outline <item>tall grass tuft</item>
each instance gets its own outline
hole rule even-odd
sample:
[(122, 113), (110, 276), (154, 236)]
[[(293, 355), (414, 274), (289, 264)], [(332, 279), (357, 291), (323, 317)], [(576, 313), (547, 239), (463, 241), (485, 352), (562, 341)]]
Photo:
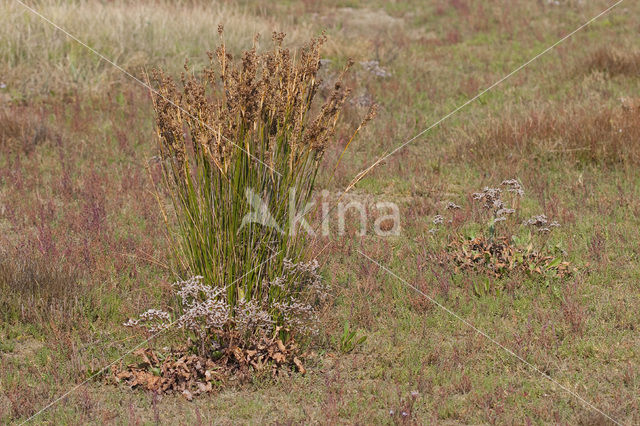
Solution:
[(293, 264), (301, 263), (305, 246), (305, 233), (295, 229), (296, 216), (302, 214), (311, 196), (323, 155), (334, 134), (345, 101), (350, 91), (343, 84), (344, 71), (324, 101), (318, 101), (320, 50), (325, 36), (312, 39), (295, 54), (283, 46), (284, 33), (273, 33), (273, 48), (258, 54), (256, 37), (253, 48), (234, 58), (225, 48), (223, 30), (219, 27), (222, 44), (209, 55), (210, 64), (199, 73), (194, 73), (186, 63), (180, 86), (164, 72), (157, 70), (150, 76), (161, 96), (153, 95), (157, 125), (164, 186), (173, 204), (177, 224), (169, 233), (180, 276), (201, 276), (204, 285), (223, 290), (226, 304), (232, 310), (251, 302), (258, 303), (277, 325), (284, 320), (283, 306), (292, 307), (302, 291), (298, 274), (291, 274)]

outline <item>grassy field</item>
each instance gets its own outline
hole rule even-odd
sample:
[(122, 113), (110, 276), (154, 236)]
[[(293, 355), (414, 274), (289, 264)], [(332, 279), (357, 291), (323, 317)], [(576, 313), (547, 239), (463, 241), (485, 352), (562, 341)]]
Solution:
[[(62, 424), (400, 423), (415, 424), (611, 424), (598, 409), (622, 424), (640, 424), (640, 3), (628, 0), (381, 163), (351, 190), (352, 199), (393, 201), (401, 207), (401, 233), (394, 237), (359, 236), (356, 220), (348, 221), (347, 236), (323, 236), (313, 246), (331, 290), (330, 302), (322, 312), (320, 333), (309, 348), (305, 375), (294, 373), (276, 380), (258, 375), (248, 384), (231, 384), (219, 392), (189, 402), (181, 396), (157, 396), (92, 379), (33, 419), (33, 423)], [(153, 110), (148, 90), (13, 0), (0, 3), (0, 423), (20, 423), (146, 339), (121, 324), (150, 307), (170, 305), (172, 276), (163, 220), (145, 164), (156, 152)], [(178, 75), (187, 56), (197, 68), (217, 43), (217, 23), (225, 23), (225, 41), (234, 52), (251, 46), (254, 33), (262, 33), (265, 45), (273, 29), (287, 32), (286, 44), (295, 47), (326, 29), (323, 58), (330, 60), (322, 72), (330, 80), (351, 57), (356, 62), (346, 81), (354, 90), (335, 144), (326, 153), (316, 189), (338, 193), (377, 158), (405, 142), (608, 7), (614, 1), (432, 0), (425, 2), (346, 1), (304, 2), (107, 1), (33, 0), (27, 4), (137, 77), (157, 65)], [(569, 276), (521, 271), (494, 275), (455, 267), (446, 247), (462, 235), (477, 235), (487, 227), (470, 194), (515, 178), (525, 188), (514, 223), (542, 213), (561, 224), (547, 238), (531, 240), (576, 269)], [(377, 116), (350, 146), (332, 174), (351, 133), (373, 100), (381, 106)], [(340, 340), (346, 323), (367, 341), (346, 352)], [(430, 297), (522, 358), (523, 362), (430, 301)], [(360, 254), (361, 250), (425, 294), (420, 294)], [(170, 333), (148, 344), (159, 349), (174, 342)], [(377, 61), (383, 72), (371, 72), (362, 61)], [(451, 213), (444, 208), (451, 201), (463, 207)], [(515, 224), (503, 229), (527, 238)], [(430, 232), (439, 213), (445, 222)]]

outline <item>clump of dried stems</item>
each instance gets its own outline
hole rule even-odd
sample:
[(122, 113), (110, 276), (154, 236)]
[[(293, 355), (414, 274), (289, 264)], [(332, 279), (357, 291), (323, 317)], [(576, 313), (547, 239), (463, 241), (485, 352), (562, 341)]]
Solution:
[[(177, 221), (177, 232), (169, 232), (171, 245), (176, 256), (178, 276), (199, 276), (201, 284), (213, 288), (210, 299), (223, 299), (231, 317), (237, 319), (249, 307), (262, 315), (261, 324), (270, 322), (279, 327), (290, 314), (300, 293), (300, 274), (294, 274), (290, 266), (301, 263), (304, 253), (305, 234), (295, 229), (295, 219), (310, 199), (323, 154), (333, 137), (346, 99), (350, 92), (343, 82), (345, 69), (324, 101), (318, 99), (320, 52), (325, 36), (315, 38), (295, 53), (283, 46), (284, 33), (273, 33), (273, 48), (261, 54), (257, 49), (257, 36), (252, 47), (236, 58), (225, 48), (223, 30), (218, 27), (222, 42), (216, 51), (208, 53), (210, 64), (197, 74), (186, 63), (180, 86), (163, 71), (155, 70), (150, 77), (158, 91), (153, 95), (164, 184), (173, 204)], [(256, 198), (261, 210), (255, 212)], [(259, 218), (266, 213), (270, 221)], [(271, 317), (265, 322), (264, 311)], [(370, 112), (363, 123), (373, 117)], [(242, 322), (238, 320), (223, 324)]]

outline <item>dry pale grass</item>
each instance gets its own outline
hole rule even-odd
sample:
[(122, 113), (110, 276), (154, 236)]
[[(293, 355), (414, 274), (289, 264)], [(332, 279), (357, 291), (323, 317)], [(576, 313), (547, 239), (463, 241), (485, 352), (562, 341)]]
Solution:
[[(304, 25), (287, 22), (291, 17), (277, 20), (251, 14), (222, 2), (138, 1), (115, 0), (110, 2), (88, 1), (71, 2), (67, 1), (42, 0), (28, 2), (30, 6), (46, 17), (124, 68), (136, 74), (145, 66), (161, 66), (172, 71), (178, 70), (185, 57), (205, 59), (201, 53), (213, 49), (218, 40), (216, 32), (218, 23), (225, 23), (225, 41), (231, 52), (250, 47), (253, 36), (257, 33), (268, 35), (275, 29), (286, 31), (290, 44), (297, 44), (310, 38), (311, 31)], [(63, 91), (80, 87), (98, 91), (122, 79), (120, 72), (16, 2), (7, 1), (0, 4), (0, 81), (6, 83), (8, 90), (20, 93)]]
[(640, 51), (633, 49), (616, 49), (606, 46), (602, 46), (589, 55), (581, 68), (585, 71), (590, 72), (596, 71), (605, 72), (611, 76), (623, 75), (624, 76), (640, 76)]
[(72, 312), (77, 306), (82, 295), (79, 291), (78, 278), (76, 273), (64, 266), (54, 264), (51, 260), (35, 254), (27, 256), (16, 253), (12, 255), (5, 253), (0, 256), (0, 320), (9, 323), (16, 321), (38, 324), (46, 323), (50, 320), (55, 320), (58, 327), (73, 326)]
[(509, 115), (490, 120), (489, 124), (472, 134), (471, 140), (461, 145), (461, 150), (468, 150), (470, 143), (473, 148), (469, 151), (475, 159), (493, 161), (506, 158), (518, 160), (540, 157), (564, 160), (592, 162), (604, 164), (623, 163), (637, 164), (640, 160), (640, 101), (631, 99), (625, 99), (618, 105), (614, 107), (595, 105), (565, 107), (550, 105), (546, 105), (534, 108), (525, 114)]
[(318, 17), (318, 23), (322, 28), (326, 28), (330, 36), (324, 50), (325, 54), (353, 58), (359, 60), (375, 59), (386, 63), (397, 56), (397, 45), (392, 49), (394, 38), (399, 34), (406, 28), (406, 23), (403, 19), (389, 15), (383, 10), (344, 7), (346, 8), (330, 9)]

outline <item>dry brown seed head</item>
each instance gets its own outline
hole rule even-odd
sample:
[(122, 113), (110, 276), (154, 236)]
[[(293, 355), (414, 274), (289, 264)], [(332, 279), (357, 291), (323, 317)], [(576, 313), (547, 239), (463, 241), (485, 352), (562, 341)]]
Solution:
[(284, 32), (278, 32), (274, 31), (272, 34), (272, 38), (275, 44), (279, 47), (281, 46), (286, 35)]
[(375, 103), (370, 106), (370, 107), (367, 114), (363, 120), (361, 125), (363, 126), (365, 125), (374, 118), (377, 114), (378, 109), (379, 105)]

